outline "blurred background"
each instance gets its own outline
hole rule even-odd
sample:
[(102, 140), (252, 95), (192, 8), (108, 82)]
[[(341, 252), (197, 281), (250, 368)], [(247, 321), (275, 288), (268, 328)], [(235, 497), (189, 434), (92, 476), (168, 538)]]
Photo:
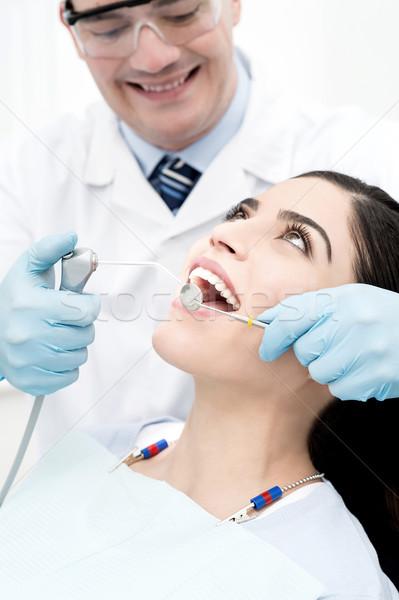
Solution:
[[(354, 104), (362, 106), (377, 119), (384, 115), (393, 119), (399, 119), (399, 77), (396, 63), (399, 57), (397, 27), (399, 20), (399, 3), (394, 0), (279, 0), (242, 0), (242, 21), (236, 29), (236, 41), (247, 53), (261, 61), (270, 78), (287, 87), (288, 93), (303, 94), (331, 106)], [(22, 128), (31, 128), (55, 119), (66, 112), (80, 113), (99, 96), (83, 63), (77, 57), (70, 37), (58, 20), (58, 0), (1, 0), (3, 11), (0, 23), (0, 140)], [(0, 487), (10, 465), (25, 425), (30, 402), (5, 382), (0, 382)], [(35, 460), (35, 449), (33, 445), (22, 468), (25, 472)]]

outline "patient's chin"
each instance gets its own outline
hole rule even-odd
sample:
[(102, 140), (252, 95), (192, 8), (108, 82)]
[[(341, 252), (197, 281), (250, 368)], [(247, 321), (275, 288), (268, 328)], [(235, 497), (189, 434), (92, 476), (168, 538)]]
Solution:
[(154, 332), (152, 338), (152, 342), (154, 349), (159, 356), (168, 363), (183, 370), (186, 370), (184, 363), (184, 350), (182, 350), (183, 345), (181, 341), (179, 342), (179, 337), (178, 333), (171, 323), (167, 321), (161, 323)]
[[(212, 376), (215, 366), (215, 362), (213, 357), (209, 355), (207, 344), (194, 344), (192, 332), (188, 331), (183, 327), (176, 327), (176, 323), (172, 321), (165, 321), (157, 328), (153, 334), (152, 341), (154, 349), (161, 358), (171, 365), (185, 372), (195, 376)], [(216, 370), (218, 375), (221, 373), (221, 364)]]

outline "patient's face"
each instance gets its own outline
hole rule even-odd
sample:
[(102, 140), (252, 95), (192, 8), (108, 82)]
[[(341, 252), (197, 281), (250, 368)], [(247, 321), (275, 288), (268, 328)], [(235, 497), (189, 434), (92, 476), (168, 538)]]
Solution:
[[(354, 282), (352, 267), (353, 248), (348, 227), (351, 202), (348, 194), (329, 183), (315, 178), (291, 179), (274, 187), (254, 199), (246, 200), (228, 215), (228, 219), (214, 229), (209, 239), (199, 241), (188, 254), (183, 281), (194, 281), (202, 290), (205, 303), (227, 310), (254, 317), (291, 295)], [(258, 349), (262, 335), (262, 330), (247, 326), (204, 309), (191, 313), (183, 309), (178, 296), (173, 303), (167, 321), (160, 326), (154, 336), (154, 346), (159, 354), (174, 365), (195, 375), (208, 375), (239, 381), (241, 371), (246, 371), (247, 376), (255, 376), (259, 367)], [(292, 351), (279, 359), (286, 369), (288, 361), (292, 361), (293, 377), (300, 377), (302, 372), (295, 372), (298, 365)], [(226, 298), (221, 297), (214, 282), (217, 287)]]

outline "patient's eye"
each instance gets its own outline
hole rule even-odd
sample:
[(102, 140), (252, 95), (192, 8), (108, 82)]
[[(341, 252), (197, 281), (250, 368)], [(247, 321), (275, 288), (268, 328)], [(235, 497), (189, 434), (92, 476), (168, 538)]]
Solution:
[(229, 221), (244, 220), (246, 219), (248, 215), (247, 214), (243, 204), (242, 203), (238, 203), (238, 204), (232, 207), (226, 214), (224, 218), (225, 221)]
[(287, 224), (286, 229), (280, 237), (280, 239), (286, 240), (299, 248), (303, 252), (306, 254), (311, 254), (311, 237), (309, 232), (307, 228), (303, 224), (293, 223), (291, 224)]

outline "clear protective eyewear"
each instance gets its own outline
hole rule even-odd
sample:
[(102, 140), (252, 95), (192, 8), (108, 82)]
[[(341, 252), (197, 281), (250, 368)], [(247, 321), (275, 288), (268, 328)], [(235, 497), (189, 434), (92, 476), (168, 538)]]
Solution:
[(97, 58), (125, 58), (131, 55), (137, 50), (140, 31), (144, 27), (150, 27), (164, 43), (177, 46), (185, 44), (210, 31), (216, 26), (220, 19), (223, 0), (127, 0), (114, 3), (79, 12), (74, 11), (71, 0), (66, 0), (63, 15), (66, 23), (71, 27), (76, 39), (82, 50), (88, 57)]

